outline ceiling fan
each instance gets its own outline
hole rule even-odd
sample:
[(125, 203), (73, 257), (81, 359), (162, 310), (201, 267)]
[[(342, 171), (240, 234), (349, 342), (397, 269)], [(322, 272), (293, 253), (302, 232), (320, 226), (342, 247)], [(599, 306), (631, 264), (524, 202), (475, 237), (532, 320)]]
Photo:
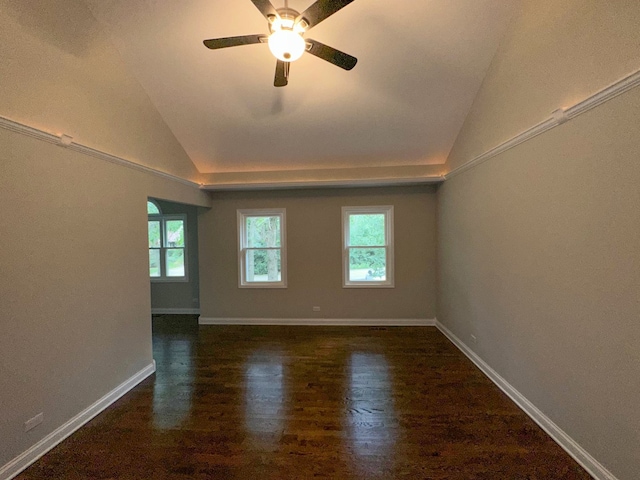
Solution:
[(259, 34), (204, 40), (204, 45), (211, 49), (217, 49), (229, 47), (262, 43), (267, 43), (272, 53), (277, 58), (274, 86), (279, 87), (287, 86), (288, 82), (290, 63), (300, 58), (305, 51), (315, 56), (346, 70), (351, 70), (357, 64), (357, 59), (352, 56), (312, 39), (304, 38), (306, 32), (355, 0), (318, 0), (302, 13), (289, 8), (286, 0), (284, 8), (276, 9), (269, 0), (250, 0), (264, 16), (268, 22), (270, 35), (263, 35)]

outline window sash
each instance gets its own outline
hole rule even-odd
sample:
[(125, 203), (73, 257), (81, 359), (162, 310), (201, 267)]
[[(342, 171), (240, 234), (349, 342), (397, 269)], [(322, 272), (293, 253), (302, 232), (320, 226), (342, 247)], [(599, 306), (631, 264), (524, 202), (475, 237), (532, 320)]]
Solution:
[[(186, 240), (185, 233), (185, 223), (183, 219), (177, 218), (164, 218), (162, 224), (163, 222), (163, 244), (164, 248), (183, 248)], [(168, 222), (182, 222), (182, 234), (183, 246), (173, 246), (169, 245), (169, 241), (168, 240), (169, 236), (168, 232)]]
[[(245, 283), (264, 285), (267, 285), (282, 282), (283, 275), (282, 270), (282, 247), (274, 247), (262, 248), (252, 247), (243, 249), (244, 261), (244, 267)], [(280, 280), (271, 281), (253, 280), (248, 280), (249, 274), (249, 270), (248, 272), (250, 253), (252, 251), (275, 251), (280, 252), (280, 267), (279, 271), (280, 275)], [(257, 275), (254, 271), (253, 276)]]
[[(388, 246), (388, 240), (389, 236), (387, 227), (388, 221), (388, 216), (386, 212), (378, 211), (372, 211), (367, 210), (363, 211), (353, 211), (348, 213), (345, 220), (346, 232), (346, 236), (345, 240), (347, 246), (352, 247), (359, 247), (363, 248), (372, 247), (379, 247)], [(351, 218), (361, 216), (368, 216), (370, 215), (379, 215), (383, 217), (384, 224), (383, 225), (383, 243), (375, 245), (364, 245), (366, 244), (359, 245), (351, 243)]]
[[(348, 270), (345, 277), (350, 283), (358, 282), (362, 282), (368, 285), (371, 284), (375, 285), (378, 283), (385, 283), (388, 277), (389, 263), (389, 248), (386, 246), (351, 246), (346, 248), (347, 252), (346, 252), (348, 267), (347, 265)], [(385, 262), (384, 266), (385, 278), (378, 280), (370, 279), (372, 280), (356, 280), (352, 279), (352, 272), (355, 270), (366, 270), (368, 269), (371, 274), (373, 266), (372, 268), (367, 267), (362, 269), (352, 269), (351, 262), (352, 254), (352, 250), (380, 250), (384, 252), (384, 256)]]
[[(164, 253), (165, 267), (165, 277), (168, 278), (175, 279), (186, 278), (186, 271), (187, 267), (186, 262), (186, 253), (184, 247), (167, 247), (163, 249)], [(183, 275), (171, 275), (170, 273), (169, 262), (168, 258), (171, 251), (177, 251), (181, 252), (182, 262), (182, 267)]]

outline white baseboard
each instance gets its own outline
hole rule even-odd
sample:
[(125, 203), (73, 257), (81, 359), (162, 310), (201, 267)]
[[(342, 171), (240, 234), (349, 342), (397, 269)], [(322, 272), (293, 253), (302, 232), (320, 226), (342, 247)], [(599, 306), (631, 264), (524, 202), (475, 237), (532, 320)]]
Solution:
[(199, 319), (199, 325), (264, 325), (297, 326), (436, 326), (436, 319), (346, 319), (324, 318), (222, 318), (204, 317), (200, 316)]
[(520, 408), (535, 422), (562, 448), (596, 480), (617, 480), (615, 476), (609, 471), (548, 417), (494, 370), (481, 358), (446, 327), (436, 319), (436, 327), (463, 353), (496, 385)]
[(158, 315), (165, 314), (200, 314), (200, 308), (152, 308), (151, 311), (152, 315), (154, 314)]
[(9, 480), (16, 476), (92, 419), (128, 392), (146, 378), (154, 373), (156, 369), (155, 360), (153, 362), (138, 372), (94, 403), (48, 435), (24, 452), (0, 468), (0, 480)]

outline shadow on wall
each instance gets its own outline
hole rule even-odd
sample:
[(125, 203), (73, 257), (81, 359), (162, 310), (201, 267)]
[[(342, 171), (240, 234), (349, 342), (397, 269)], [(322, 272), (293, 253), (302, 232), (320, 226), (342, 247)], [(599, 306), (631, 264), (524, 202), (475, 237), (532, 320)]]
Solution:
[(98, 39), (100, 28), (97, 22), (88, 9), (81, 0), (49, 0), (45, 1), (37, 0), (5, 0), (3, 4), (5, 13), (16, 19), (30, 34), (35, 35), (42, 41), (77, 57), (87, 57), (92, 43)]

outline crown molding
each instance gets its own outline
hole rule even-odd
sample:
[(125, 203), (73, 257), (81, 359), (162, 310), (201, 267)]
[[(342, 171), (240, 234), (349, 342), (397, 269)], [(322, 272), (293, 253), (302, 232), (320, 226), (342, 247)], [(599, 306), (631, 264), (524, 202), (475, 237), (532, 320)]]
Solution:
[(448, 180), (466, 171), (531, 139), (571, 120), (640, 85), (640, 69), (631, 73), (570, 107), (555, 110), (550, 117), (480, 155), (445, 174), (443, 179)]
[(189, 186), (199, 188), (201, 184), (149, 167), (134, 162), (82, 144), (73, 141), (72, 137), (64, 134), (59, 136), (18, 122), (4, 117), (0, 116), (0, 128), (34, 138), (44, 142), (52, 144), (101, 160), (153, 175)]
[(419, 176), (417, 177), (387, 178), (355, 179), (294, 181), (288, 182), (267, 182), (204, 184), (199, 188), (209, 191), (237, 191), (276, 190), (310, 188), (343, 188), (366, 187), (399, 186), (434, 184), (440, 183), (444, 181), (444, 176)]

